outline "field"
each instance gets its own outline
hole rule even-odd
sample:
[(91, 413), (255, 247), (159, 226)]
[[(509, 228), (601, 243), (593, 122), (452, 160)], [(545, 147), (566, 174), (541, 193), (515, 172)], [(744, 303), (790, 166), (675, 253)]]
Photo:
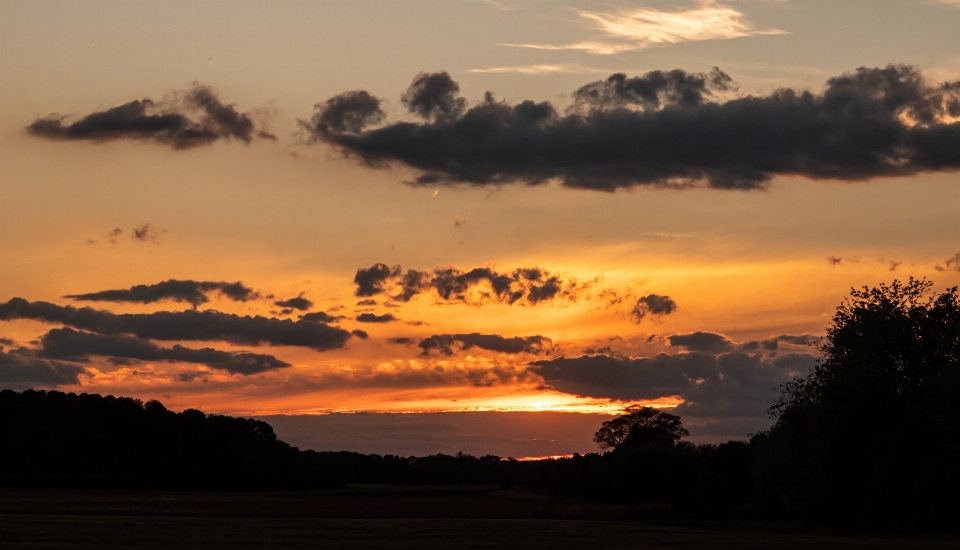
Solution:
[(871, 535), (816, 532), (795, 524), (757, 522), (680, 524), (630, 518), (639, 514), (650, 515), (653, 511), (626, 507), (562, 503), (527, 494), (488, 487), (399, 487), (357, 486), (346, 489), (305, 493), (219, 494), (28, 489), (0, 489), (0, 546), (5, 549), (177, 549), (350, 548), (520, 548), (672, 548), (819, 549), (842, 548), (957, 548), (960, 538), (947, 535)]

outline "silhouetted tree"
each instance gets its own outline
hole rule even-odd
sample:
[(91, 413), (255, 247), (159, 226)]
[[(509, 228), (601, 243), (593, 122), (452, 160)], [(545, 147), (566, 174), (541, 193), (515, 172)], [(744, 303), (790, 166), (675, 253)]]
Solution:
[(274, 490), (336, 487), (351, 483), (438, 485), (487, 484), (510, 488), (516, 486), (559, 497), (624, 502), (647, 502), (688, 515), (727, 515), (750, 501), (749, 452), (745, 444), (736, 441), (718, 446), (677, 441), (686, 434), (676, 417), (645, 407), (630, 407), (620, 421), (607, 422), (604, 428), (622, 435), (617, 452), (538, 461), (503, 460), (495, 455), (476, 457), (466, 454), (414, 457), (367, 455), (358, 453), (301, 451), (278, 440), (271, 427), (263, 421), (206, 414), (198, 410), (170, 411), (159, 402), (120, 397), (27, 390), (21, 393), (0, 390), (0, 486), (86, 487), (104, 489), (197, 490)]
[(624, 414), (609, 421), (603, 422), (599, 431), (595, 434), (594, 441), (600, 446), (601, 450), (613, 449), (617, 450), (654, 445), (672, 445), (690, 433), (682, 427), (681, 419), (677, 416), (668, 414), (651, 407), (635, 405), (631, 405), (625, 409)]
[(340, 484), (298, 450), (278, 440), (271, 427), (263, 421), (206, 414), (191, 409), (178, 413), (168, 410), (158, 401), (143, 402), (132, 398), (28, 390), (21, 393), (5, 390), (0, 392), (0, 485), (51, 486), (78, 486), (104, 488), (134, 488), (208, 490), (266, 490), (327, 487)]
[(931, 282), (915, 279), (853, 291), (834, 316), (821, 349), (823, 357), (808, 376), (797, 378), (786, 385), (779, 401), (770, 409), (777, 421), (769, 431), (753, 438), (760, 457), (756, 470), (765, 507), (778, 506), (787, 511), (838, 521), (931, 523), (945, 521), (958, 511), (956, 495), (960, 489), (960, 304), (956, 288), (930, 294)]

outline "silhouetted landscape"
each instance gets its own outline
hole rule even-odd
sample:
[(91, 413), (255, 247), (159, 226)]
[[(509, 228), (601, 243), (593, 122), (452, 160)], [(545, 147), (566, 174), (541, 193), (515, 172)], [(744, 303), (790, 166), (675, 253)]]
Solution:
[(456, 549), (960, 548), (960, 48), (960, 0), (361, 0), (0, 0), (0, 550), (365, 548)]
[[(50, 391), (0, 391), (0, 472), (9, 514), (78, 512), (155, 516), (152, 506), (171, 500), (184, 503), (181, 512), (232, 516), (353, 518), (608, 519), (672, 522), (709, 521), (713, 525), (767, 525), (802, 520), (806, 525), (904, 534), (955, 529), (960, 481), (960, 303), (956, 288), (931, 295), (929, 282), (913, 280), (853, 292), (836, 313), (821, 349), (824, 356), (810, 376), (794, 378), (771, 409), (776, 424), (746, 441), (696, 445), (682, 440), (687, 434), (679, 417), (650, 407), (629, 406), (622, 415), (600, 425), (595, 439), (602, 453), (533, 461), (461, 454), (414, 457), (300, 450), (279, 440), (266, 422), (186, 410), (177, 414), (155, 401)], [(171, 516), (178, 505), (160, 512), (159, 516)], [(271, 501), (268, 512), (253, 503)], [(71, 492), (36, 492), (40, 488)]]

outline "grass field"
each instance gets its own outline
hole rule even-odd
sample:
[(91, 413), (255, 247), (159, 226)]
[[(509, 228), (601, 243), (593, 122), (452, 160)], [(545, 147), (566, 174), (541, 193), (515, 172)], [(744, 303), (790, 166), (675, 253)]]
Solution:
[(503, 491), (490, 487), (397, 487), (357, 486), (348, 489), (301, 493), (231, 494), (51, 490), (47, 489), (0, 489), (0, 549), (152, 549), (389, 548), (443, 549), (450, 548), (572, 549), (577, 548), (674, 548), (822, 549), (845, 548), (960, 548), (960, 537), (948, 535), (857, 534), (817, 532), (798, 524), (759, 522), (699, 523), (682, 524), (634, 518), (656, 512), (650, 509), (557, 502), (515, 491)]

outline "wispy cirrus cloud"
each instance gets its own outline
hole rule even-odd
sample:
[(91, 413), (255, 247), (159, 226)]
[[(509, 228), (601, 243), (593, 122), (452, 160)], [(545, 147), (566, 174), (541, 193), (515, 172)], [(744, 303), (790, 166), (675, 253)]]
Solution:
[(609, 72), (604, 69), (600, 69), (588, 67), (576, 64), (535, 64), (531, 65), (524, 65), (480, 68), (470, 69), (465, 72), (472, 73), (511, 73), (532, 75), (551, 74), (577, 74), (600, 73)]
[(777, 29), (756, 30), (742, 13), (728, 6), (706, 2), (695, 8), (665, 11), (649, 8), (621, 8), (610, 12), (578, 11), (579, 16), (588, 21), (589, 26), (602, 34), (597, 38), (562, 45), (546, 44), (502, 44), (508, 46), (547, 50), (577, 50), (597, 55), (609, 55), (690, 41), (723, 40), (765, 34), (789, 34), (785, 31)]

